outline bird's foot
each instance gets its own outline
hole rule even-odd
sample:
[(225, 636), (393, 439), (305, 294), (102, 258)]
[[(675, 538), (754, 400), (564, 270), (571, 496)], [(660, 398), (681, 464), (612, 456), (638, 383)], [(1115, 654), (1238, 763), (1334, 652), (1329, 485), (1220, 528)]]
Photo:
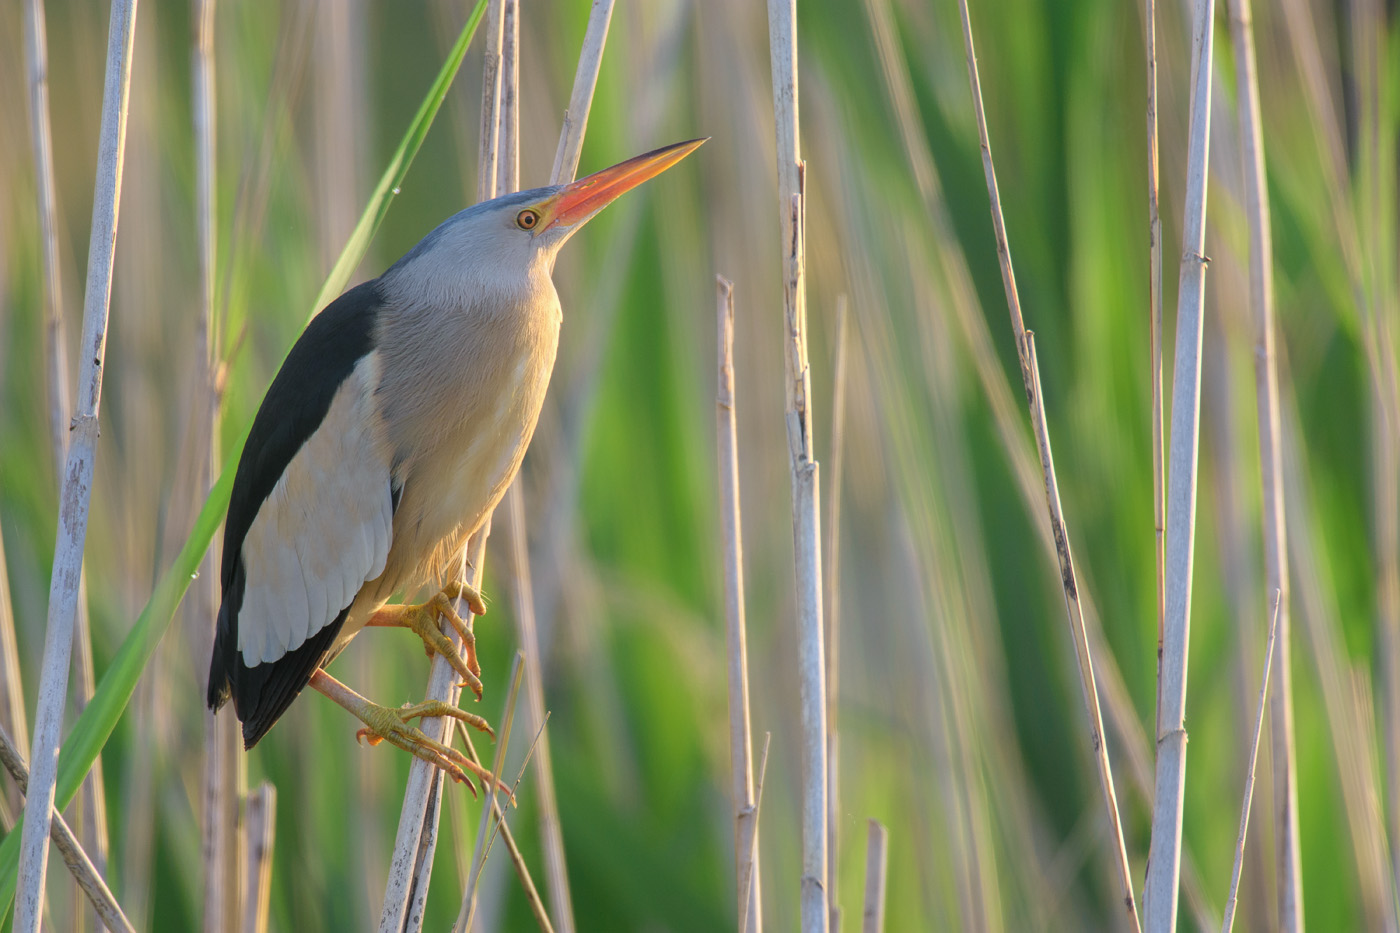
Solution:
[[(423, 641), (428, 655), (441, 654), (462, 678), (462, 686), (469, 686), (479, 701), (483, 692), (472, 624), (457, 613), (453, 605), (456, 599), (465, 600), (473, 616), (485, 615), (486, 607), (479, 591), (464, 581), (456, 581), (444, 587), (429, 600), (421, 604), (385, 606), (372, 615), (366, 625), (405, 627), (416, 633)], [(459, 633), (463, 644), (460, 652), (442, 631), (438, 619), (446, 620)]]
[[(367, 726), (356, 733), (357, 738), (374, 746), (386, 741), (441, 769), (458, 782), (464, 782), (472, 786), (467, 772), (477, 777), (486, 788), (494, 785), (491, 772), (455, 749), (431, 738), (420, 729), (409, 724), (409, 720), (417, 718), (450, 717), (480, 730), (495, 738), (494, 732), (485, 719), (440, 701), (431, 700), (398, 708), (385, 707), (366, 700), (351, 711)], [(498, 787), (510, 796), (508, 788)]]

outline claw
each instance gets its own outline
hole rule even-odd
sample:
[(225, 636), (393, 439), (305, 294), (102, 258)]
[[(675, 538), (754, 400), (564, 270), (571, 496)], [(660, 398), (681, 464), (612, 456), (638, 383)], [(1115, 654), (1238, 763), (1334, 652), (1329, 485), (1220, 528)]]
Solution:
[[(457, 613), (453, 605), (454, 600), (463, 599), (473, 615), (483, 615), (487, 609), (479, 592), (464, 581), (453, 581), (423, 604), (386, 606), (373, 614), (367, 625), (406, 627), (418, 634), (428, 655), (441, 654), (462, 678), (460, 686), (469, 687), (479, 701), (483, 692), (472, 624)], [(458, 650), (442, 631), (439, 619), (447, 621), (462, 639), (462, 650)]]

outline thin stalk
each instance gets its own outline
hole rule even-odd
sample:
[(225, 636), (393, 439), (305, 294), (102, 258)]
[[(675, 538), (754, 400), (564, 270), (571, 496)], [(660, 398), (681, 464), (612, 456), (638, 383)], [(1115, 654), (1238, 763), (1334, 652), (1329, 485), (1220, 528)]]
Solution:
[(1260, 101), (1250, 0), (1230, 0), (1231, 29), (1236, 58), (1237, 93), (1247, 212), (1250, 226), (1250, 294), (1255, 327), (1254, 357), (1260, 454), (1266, 586), (1278, 594), (1277, 625), (1280, 634), (1275, 688), (1270, 705), (1278, 911), (1279, 930), (1298, 933), (1303, 929), (1302, 875), (1298, 817), (1297, 773), (1291, 681), (1291, 639), (1290, 588), (1280, 426), (1279, 392), (1273, 283), (1273, 258)]
[(1275, 603), (1261, 679), (1256, 718), (1247, 768), (1242, 808), (1231, 881), (1222, 924), (1222, 933), (1231, 933), (1237, 905), (1239, 881), (1241, 876), (1247, 829), (1253, 794), (1258, 751), (1261, 737), (1270, 670), (1275, 651), (1281, 613), (1281, 593), (1275, 590)]
[[(512, 833), (504, 819), (498, 798), (493, 795), (489, 800), (502, 838), (522, 886), (526, 899), (537, 922), (544, 933), (553, 933), (553, 927), (540, 895)], [(469, 759), (474, 763), (480, 765), (481, 761), (468, 730), (462, 730)], [(468, 878), (463, 875), (461, 879), (464, 889)], [(537, 735), (536, 743), (543, 734), (542, 729)], [(546, 723), (549, 716), (546, 712)]]
[(522, 646), (527, 660), (525, 678), (528, 721), (531, 729), (537, 733), (535, 774), (540, 825), (541, 844), (544, 852), (553, 927), (563, 933), (571, 933), (575, 928), (562, 832), (552, 769), (552, 757), (546, 725), (548, 714), (544, 703), (542, 661), (535, 612), (528, 549), (523, 490), (518, 479), (507, 493), (507, 501), (512, 557), (516, 581), (516, 613)]
[[(218, 357), (214, 323), (216, 232), (215, 154), (216, 124), (214, 49), (215, 0), (193, 0), (194, 27), (191, 48), (192, 115), (196, 177), (196, 234), (199, 247), (199, 304), (194, 333), (192, 390), (195, 406), (190, 419), (198, 439), (194, 448), (195, 483), (190, 504), (192, 511), (206, 497), (213, 482), (213, 465), (218, 459), (218, 394), (214, 364)], [(241, 885), (239, 748), (235, 718), (205, 713), (203, 880), (205, 933), (240, 929)], [(217, 614), (218, 584), (211, 548), (202, 562), (200, 578), (193, 586), (191, 614), (196, 621), (193, 631), (206, 630)], [(200, 643), (201, 650), (212, 643), (206, 639)]]
[(503, 770), (525, 666), (524, 653), (517, 650), (508, 679), (509, 687), (502, 712), (499, 736), (491, 773), (491, 784), (486, 787), (479, 826), (476, 834), (471, 867), (454, 930), (458, 933), (468, 933), (477, 907), (477, 889), (486, 860), (488, 840), (491, 835), (492, 815), (498, 816), (497, 825), (503, 825), (505, 815), (499, 806), (492, 806), (496, 801), (496, 789), (502, 786), (500, 779)]
[[(28, 729), (14, 621), (3, 535), (0, 532), (0, 728), (13, 735), (18, 746), (28, 746)], [(23, 806), (22, 792), (16, 787), (11, 786), (3, 798), (12, 816)], [(13, 828), (7, 817), (5, 832)]]
[[(67, 423), (72, 412), (56, 217), (57, 213), (47, 75), (48, 68), (45, 12), (41, 0), (28, 0), (26, 7), (26, 55), (32, 137), (34, 153), (44, 288), (45, 370), (49, 412), (51, 450), (60, 488), (63, 483), (62, 473), (67, 454)], [(82, 834), (100, 872), (105, 875), (108, 844), (105, 800), (100, 759), (82, 784), (80, 806)], [(80, 566), (78, 595), (74, 625), (74, 707), (80, 715), (94, 694), (95, 682), (84, 571)], [(27, 744), (27, 727), (22, 734)]]
[(1049, 518), (1059, 560), (1066, 609), (1076, 649), (1082, 692), (1091, 723), (1091, 742), (1115, 845), (1114, 857), (1118, 869), (1124, 907), (1134, 929), (1140, 929), (1140, 921), (1133, 893), (1133, 886), (1111, 766), (1107, 754), (1098, 689), (1068, 533), (1064, 520), (1050, 443), (1038, 362), (1033, 332), (1026, 331), (1024, 339), (1024, 358), (1030, 374), (1030, 402), (1032, 422), (1043, 469)]
[(801, 927), (804, 933), (825, 933), (829, 925), (827, 878), (827, 800), (828, 778), (825, 675), (819, 466), (814, 451), (810, 378), (806, 334), (804, 169), (800, 154), (798, 56), (795, 0), (768, 0), (770, 55), (775, 116), (778, 187), (784, 292), (786, 426), (791, 468), (800, 705), (802, 712), (802, 829)]
[[(741, 842), (746, 848), (743, 854), (748, 870), (740, 874), (737, 903), (741, 904), (749, 902), (753, 898), (758, 879), (759, 857), (757, 829), (760, 815), (772, 736), (771, 732), (766, 732), (754, 789), (754, 799), (751, 820), (747, 821), (747, 835)], [(740, 933), (744, 933), (744, 928), (741, 923)], [(745, 912), (740, 918), (748, 917)]]
[(1113, 837), (1114, 857), (1123, 907), (1133, 929), (1141, 929), (1111, 766), (1106, 749), (1098, 689), (1068, 533), (1061, 508), (1033, 335), (1025, 330), (991, 152), (967, 0), (959, 0), (965, 51), (1002, 278), (1022, 370), (1023, 382), (1042, 469), (1048, 516), (1057, 554), (1067, 614), (1075, 647), (1082, 692), (1090, 721), (1092, 749)]
[(519, 0), (504, 0), (503, 15), (503, 36), (501, 58), (501, 71), (500, 126), (497, 191), (501, 194), (519, 191)]
[(864, 903), (862, 921), (862, 933), (883, 933), (885, 922), (885, 907), (887, 882), (888, 830), (876, 819), (869, 819), (867, 830), (867, 852)]
[(268, 922), (272, 862), (276, 823), (276, 787), (269, 782), (264, 782), (246, 797), (247, 825), (247, 864), (245, 872), (247, 882), (242, 910), (242, 933), (266, 933)]
[[(537, 762), (535, 771), (540, 837), (544, 856), (553, 927), (564, 933), (572, 933), (576, 929), (554, 779), (551, 746), (545, 723), (548, 717), (544, 696), (544, 660), (539, 640), (529, 550), (523, 484), (518, 477), (505, 495), (515, 587), (515, 610), (521, 645), (526, 657), (525, 676), (527, 724), (538, 736), (536, 743)], [(501, 194), (519, 190), (519, 0), (506, 0), (503, 57), (504, 84), (502, 93), (499, 177)], [(599, 57), (584, 70), (596, 77), (602, 50), (601, 44), (595, 49)], [(498, 823), (506, 831), (503, 820)]]
[[(416, 933), (421, 927), (437, 841), (444, 776), (441, 770), (417, 757), (410, 766), (379, 927), (380, 933)], [(504, 26), (501, 0), (491, 0), (485, 14), (485, 45), (477, 197), (479, 202), (495, 198), (499, 144), (500, 60)], [(461, 693), (456, 673), (439, 653), (433, 660), (426, 697), (457, 705)], [(463, 550), (460, 576), (479, 588), (484, 571), (485, 545), (491, 531), (490, 515)], [(422, 719), (420, 729), (444, 744), (451, 744), (455, 719)], [(458, 600), (454, 609), (471, 625), (473, 615), (464, 601)], [(456, 648), (461, 646), (460, 636), (448, 626), (443, 629)]]
[[(51, 840), (80, 888), (87, 897), (100, 922), (108, 929), (134, 933), (134, 928), (123, 912), (102, 876), (60, 813), (55, 813), (51, 828)], [(21, 794), (27, 793), (28, 769), (21, 753), (4, 728), (0, 728), (0, 763), (10, 775)]]
[[(1147, 85), (1147, 122), (1150, 290), (1149, 298), (1150, 343), (1152, 462), (1154, 498), (1154, 525), (1156, 552), (1157, 663), (1159, 688), (1165, 613), (1165, 508), (1164, 501), (1165, 473), (1163, 428), (1163, 346), (1162, 342), (1163, 324), (1161, 223), (1159, 208), (1159, 141), (1157, 107), (1157, 82), (1155, 0), (1145, 0)], [(1157, 711), (1154, 721), (1160, 725), (1161, 699), (1159, 690), (1157, 697)]]
[[(421, 928), (422, 912), (436, 844), (440, 811), (443, 771), (416, 756), (410, 766), (379, 927), (380, 933), (414, 933)], [(436, 699), (456, 706), (460, 693), (457, 673), (441, 655), (436, 655), (432, 664), (426, 699)], [(484, 569), (485, 541), (489, 534), (489, 522), (473, 537), (463, 555), (462, 577), (477, 587)], [(424, 718), (419, 726), (426, 735), (446, 744), (452, 741), (452, 718)], [(444, 626), (443, 633), (460, 649), (460, 637), (451, 626)], [(472, 616), (465, 604), (459, 603), (456, 610), (470, 623)]]
[(504, 38), (504, 19), (503, 0), (490, 0), (486, 15), (483, 60), (482, 104), (478, 154), (477, 202), (489, 200), (497, 195), (497, 176), (500, 147), (499, 114), (502, 94), (501, 81), (502, 49)]
[(831, 482), (828, 492), (827, 550), (827, 591), (823, 600), (826, 614), (828, 803), (828, 864), (827, 887), (830, 904), (830, 923), (833, 933), (840, 931), (841, 913), (837, 900), (839, 889), (837, 881), (839, 854), (838, 840), (839, 814), (839, 735), (838, 712), (840, 664), (840, 607), (839, 536), (844, 455), (848, 320), (848, 302), (845, 294), (837, 298), (835, 354), (832, 391)]
[(718, 358), (717, 441), (724, 557), (726, 636), (728, 664), (728, 695), (733, 806), (735, 813), (734, 841), (735, 845), (736, 896), (747, 888), (747, 895), (737, 901), (739, 933), (762, 933), (760, 872), (756, 857), (757, 841), (756, 808), (754, 798), (743, 566), (742, 520), (739, 483), (737, 424), (735, 406), (733, 349), (734, 333), (733, 284), (717, 275)]
[(93, 474), (122, 173), (136, 7), (136, 0), (114, 0), (112, 5), (99, 144), (80, 357), (79, 390), (61, 493), (44, 653), (34, 731), (31, 782), (21, 840), (14, 929), (20, 933), (37, 933), (45, 886), (50, 823), (53, 815), (61, 728), (67, 688)]
[(1144, 899), (1148, 933), (1167, 933), (1176, 929), (1179, 886), (1186, 761), (1186, 697), (1191, 591), (1194, 549), (1200, 405), (1201, 347), (1204, 312), (1204, 288), (1207, 259), (1204, 253), (1213, 56), (1214, 0), (1196, 0), (1193, 23), (1193, 60), (1187, 176), (1178, 301), (1170, 451), (1171, 472), (1168, 478), (1166, 535), (1167, 607), (1159, 685), (1161, 712), (1157, 728), (1158, 749), (1151, 839)]
[(615, 0), (593, 0), (582, 46), (568, 109), (565, 114), (559, 143), (551, 175), (551, 184), (558, 184), (573, 178), (577, 172), (583, 140)]

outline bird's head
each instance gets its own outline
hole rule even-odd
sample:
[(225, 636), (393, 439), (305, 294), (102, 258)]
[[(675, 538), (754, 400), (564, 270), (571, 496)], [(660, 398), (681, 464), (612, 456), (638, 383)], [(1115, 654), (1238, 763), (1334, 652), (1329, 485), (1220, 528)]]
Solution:
[(459, 262), (451, 264), (473, 278), (488, 278), (508, 287), (528, 282), (541, 273), (547, 278), (560, 248), (571, 236), (617, 197), (675, 165), (707, 140), (703, 138), (670, 145), (633, 158), (570, 183), (517, 192), (486, 201), (458, 213), (435, 230), (386, 273), (386, 278), (415, 269), (420, 275), (427, 271), (418, 260), (428, 260), (428, 266), (436, 271), (442, 269), (437, 260), (448, 254)]

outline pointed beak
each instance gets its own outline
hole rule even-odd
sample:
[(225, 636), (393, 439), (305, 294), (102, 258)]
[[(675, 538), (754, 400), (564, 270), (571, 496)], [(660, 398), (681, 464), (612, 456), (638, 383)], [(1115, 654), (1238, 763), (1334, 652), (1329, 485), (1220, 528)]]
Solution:
[(658, 175), (679, 162), (706, 141), (707, 137), (674, 144), (643, 154), (564, 186), (559, 193), (543, 229), (576, 227), (584, 223), (623, 193)]

